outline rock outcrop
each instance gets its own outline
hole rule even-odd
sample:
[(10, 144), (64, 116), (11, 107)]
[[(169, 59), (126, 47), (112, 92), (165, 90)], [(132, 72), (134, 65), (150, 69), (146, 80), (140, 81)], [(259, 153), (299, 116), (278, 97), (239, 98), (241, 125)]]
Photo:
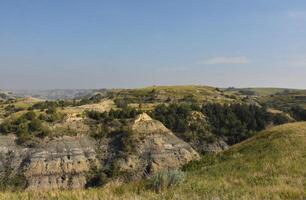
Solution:
[(205, 141), (199, 141), (191, 142), (190, 145), (194, 147), (199, 152), (203, 154), (208, 153), (218, 153), (223, 151), (229, 148), (229, 145), (221, 138), (215, 138), (215, 141), (211, 142)]
[(93, 167), (99, 167), (99, 163), (96, 157), (95, 146), (94, 141), (86, 137), (66, 137), (58, 138), (54, 140), (45, 142), (40, 146), (36, 148), (27, 148), (16, 145), (14, 136), (0, 136), (0, 154), (1, 158), (0, 165), (0, 175), (13, 177), (19, 174), (22, 174), (26, 180), (28, 189), (58, 189), (83, 188), (86, 183), (86, 175)]
[(124, 152), (118, 144), (126, 133), (122, 133), (102, 140), (98, 142), (89, 137), (83, 136), (78, 136), (70, 137), (66, 136), (42, 140), (38, 146), (29, 148), (21, 146), (16, 144), (16, 138), (14, 135), (0, 136), (0, 182), (19, 175), (25, 180), (27, 189), (32, 190), (65, 189), (84, 188), (88, 182), (88, 174), (95, 170), (102, 172), (111, 168), (117, 163), (121, 171), (132, 174), (135, 179), (154, 173), (160, 170), (172, 169), (176, 169), (192, 160), (200, 158), (198, 154), (190, 145), (178, 138), (160, 122), (152, 119), (146, 114), (142, 114), (130, 123), (130, 127), (133, 138), (131, 142), (135, 144), (135, 149), (131, 152)]
[(149, 175), (161, 170), (172, 169), (176, 169), (187, 163), (191, 161), (199, 158), (199, 154), (188, 144), (182, 140), (177, 137), (168, 129), (160, 122), (151, 118), (146, 114), (140, 114), (135, 120), (132, 124), (131, 128), (135, 138), (137, 138), (135, 145), (136, 147), (133, 153), (128, 155), (125, 160), (121, 162), (121, 166), (122, 170), (133, 173), (135, 177), (139, 177)]
[[(189, 144), (198, 152), (203, 154), (208, 153), (216, 153), (220, 152), (229, 148), (229, 145), (226, 143), (224, 138), (218, 137), (209, 132), (206, 132), (203, 138), (198, 139), (189, 141)], [(202, 127), (204, 131), (205, 130), (209, 130), (209, 124), (208, 124), (206, 116), (202, 113), (197, 111), (193, 111), (188, 118), (188, 126), (191, 127), (191, 126), (196, 127)]]

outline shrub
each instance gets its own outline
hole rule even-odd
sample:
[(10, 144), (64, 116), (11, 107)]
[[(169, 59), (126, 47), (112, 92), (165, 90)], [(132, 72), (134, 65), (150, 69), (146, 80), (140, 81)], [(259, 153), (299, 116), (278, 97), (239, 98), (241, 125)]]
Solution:
[(255, 105), (241, 104), (232, 104), (228, 105), (226, 104), (222, 105), (222, 104), (209, 103), (202, 106), (202, 110), (203, 114), (207, 117), (210, 124), (212, 128), (212, 133), (222, 137), (226, 137), (229, 144), (234, 144), (242, 141), (252, 136), (253, 133), (265, 129), (273, 120), (271, 114), (267, 112), (266, 107), (259, 107)]
[(86, 178), (87, 180), (86, 186), (84, 187), (89, 188), (98, 187), (104, 185), (108, 180), (109, 179), (105, 173), (100, 169), (94, 168), (88, 173)]
[(158, 192), (173, 186), (178, 185), (184, 181), (185, 180), (185, 176), (184, 172), (176, 170), (172, 170), (168, 171), (165, 171), (159, 172), (152, 177), (150, 181), (150, 188)]
[(17, 144), (24, 144), (28, 142), (33, 141), (33, 138), (35, 138), (28, 133), (29, 132), (23, 132), (25, 133), (21, 133), (18, 135)]
[(36, 116), (35, 112), (31, 111), (30, 111), (14, 120), (6, 121), (1, 124), (0, 125), (0, 133), (5, 134), (11, 133), (15, 133), (17, 135), (18, 139), (18, 144), (22, 144), (27, 143), (29, 147), (30, 146), (35, 143), (37, 142), (33, 141), (38, 139), (34, 137), (40, 137), (42, 138), (47, 136), (51, 133), (50, 132), (49, 128), (43, 124), (41, 120)]
[(91, 129), (90, 136), (96, 139), (97, 140), (104, 138), (111, 132), (109, 127), (107, 125), (101, 124), (101, 126), (99, 127), (92, 127)]
[(62, 121), (64, 119), (64, 115), (61, 114), (57, 112), (53, 113), (49, 115), (48, 116), (46, 121), (51, 123), (59, 121)]
[(56, 107), (52, 107), (54, 106), (50, 107), (49, 107), (46, 112), (47, 114), (51, 115), (56, 113), (57, 111)]
[(29, 131), (33, 132), (41, 130), (42, 126), (42, 122), (38, 119), (33, 119), (28, 125)]
[(306, 110), (300, 106), (295, 106), (291, 108), (290, 111), (291, 114), (294, 118), (295, 119), (298, 121), (305, 121), (306, 119)]
[(290, 120), (286, 115), (282, 114), (275, 114), (273, 118), (273, 123), (276, 125), (280, 125), (286, 123), (288, 123)]
[(129, 107), (125, 107), (125, 108), (117, 110), (113, 110), (112, 108), (109, 112), (100, 112), (92, 110), (90, 111), (86, 111), (86, 115), (91, 119), (99, 121), (110, 122), (114, 120), (115, 119), (120, 119), (120, 120), (133, 118), (140, 114), (140, 111), (139, 111), (134, 108)]
[(6, 121), (1, 124), (0, 125), (0, 133), (3, 134), (7, 134), (11, 132), (12, 132), (13, 126), (11, 122), (7, 121)]
[(125, 128), (124, 127), (122, 131), (123, 133), (123, 134), (121, 138), (120, 137), (120, 142), (121, 148), (123, 152), (129, 154), (134, 152), (136, 148), (137, 139), (135, 135), (130, 129)]
[(34, 120), (36, 117), (36, 113), (34, 111), (30, 111), (25, 114), (24, 115), (25, 119), (30, 120)]
[(256, 93), (254, 91), (250, 90), (239, 90), (239, 93), (243, 95), (252, 96), (256, 95)]
[(47, 121), (48, 119), (48, 115), (47, 115), (43, 113), (39, 115), (38, 119), (42, 120), (43, 121)]
[(0, 177), (0, 189), (1, 191), (5, 191), (14, 190), (14, 191), (19, 190), (23, 190), (26, 188), (27, 182), (25, 176), (21, 174), (17, 174), (12, 176), (11, 171), (13, 169), (5, 169), (4, 175)]
[(9, 114), (17, 112), (24, 110), (23, 108), (18, 107), (14, 106), (16, 105), (10, 104), (4, 108), (6, 112), (6, 114)]
[(117, 107), (120, 108), (126, 108), (128, 105), (127, 101), (126, 101), (123, 99), (115, 99), (114, 101)]
[(158, 106), (157, 106), (151, 115), (153, 118), (158, 120), (162, 122), (166, 127), (170, 129), (174, 132), (183, 133), (187, 131), (188, 127), (188, 123), (187, 118), (190, 114), (191, 110), (190, 106), (186, 104), (171, 104), (167, 106), (163, 104)]
[(41, 132), (38, 132), (37, 136), (41, 138), (43, 138), (49, 136), (51, 132), (49, 128), (44, 126), (42, 126), (39, 131)]
[(157, 192), (160, 192), (164, 190), (173, 186), (176, 186), (182, 183), (185, 179), (185, 173), (179, 170), (169, 170), (167, 171), (163, 171), (159, 172), (152, 177), (149, 182), (149, 186), (151, 190), (152, 189)]

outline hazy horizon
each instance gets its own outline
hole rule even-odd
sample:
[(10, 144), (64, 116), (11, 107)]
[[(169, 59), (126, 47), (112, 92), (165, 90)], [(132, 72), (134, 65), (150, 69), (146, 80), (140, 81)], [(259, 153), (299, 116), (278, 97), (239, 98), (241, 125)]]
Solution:
[(9, 92), (19, 92), (32, 91), (36, 92), (43, 91), (62, 90), (97, 90), (110, 89), (108, 90), (115, 89), (139, 89), (149, 87), (170, 86), (168, 87), (183, 86), (201, 86), (214, 87), (224, 89), (230, 88), (232, 87), (236, 89), (280, 89), (299, 90), (306, 90), (306, 88), (300, 88), (280, 87), (255, 87), (257, 86), (251, 87), (238, 87), (232, 86), (220, 87), (212, 85), (198, 84), (179, 84), (175, 85), (148, 85), (137, 87), (108, 87), (102, 88), (104, 87), (98, 88), (41, 88), (43, 89), (35, 88), (34, 89), (28, 88), (24, 89), (20, 88), (15, 89), (13, 88), (0, 88), (1, 91), (2, 89)]
[(157, 85), (207, 85), (217, 87), (235, 87), (239, 88), (254, 87), (268, 87), (306, 89), (306, 2), (287, 0), (229, 1), (225, 0), (215, 1), (188, 0), (125, 1), (121, 0), (109, 1), (84, 1), (80, 0), (68, 1), (34, 0), (29, 1), (5, 0), (0, 2), (0, 89), (16, 90), (75, 89), (136, 88)]

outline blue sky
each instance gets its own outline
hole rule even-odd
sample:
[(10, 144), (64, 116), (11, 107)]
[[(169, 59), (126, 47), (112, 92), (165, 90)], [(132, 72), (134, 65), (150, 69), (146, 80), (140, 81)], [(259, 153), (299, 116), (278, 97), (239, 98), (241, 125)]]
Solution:
[(277, 87), (306, 88), (306, 0), (258, 0), (254, 1), (242, 0), (115, 0), (108, 1), (100, 0), (0, 0), (0, 88), (15, 89), (85, 88), (140, 87), (154, 85), (199, 84), (223, 87), (233, 86), (238, 87)]

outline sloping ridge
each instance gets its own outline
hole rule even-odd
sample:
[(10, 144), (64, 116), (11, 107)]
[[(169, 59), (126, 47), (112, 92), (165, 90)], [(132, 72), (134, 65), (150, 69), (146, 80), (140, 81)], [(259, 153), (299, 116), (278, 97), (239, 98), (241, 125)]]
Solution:
[[(306, 122), (293, 123), (275, 127), (266, 130), (259, 133), (254, 137), (239, 144), (233, 146), (229, 149), (213, 157), (206, 156), (198, 162), (193, 163), (187, 166), (187, 170), (193, 175), (191, 179), (204, 185), (203, 190), (213, 187), (210, 193), (205, 194), (202, 198), (210, 198), (213, 194), (217, 194), (224, 199), (232, 198), (237, 199), (243, 198), (250, 199), (304, 199), (306, 195)], [(219, 189), (224, 187), (224, 190)]]
[(132, 128), (133, 132), (140, 134), (149, 134), (160, 133), (164, 133), (166, 132), (171, 133), (171, 131), (164, 126), (160, 121), (154, 120), (148, 115), (145, 113), (138, 115), (132, 124)]
[(132, 133), (137, 139), (134, 139), (135, 143), (135, 148), (134, 152), (128, 155), (125, 160), (121, 163), (121, 167), (123, 171), (132, 172), (134, 175), (134, 177), (140, 177), (151, 174), (161, 170), (176, 169), (184, 165), (193, 160), (199, 159), (199, 154), (187, 143), (177, 137), (159, 121), (153, 119), (145, 113), (143, 113), (134, 120), (131, 125)]
[(235, 145), (231, 147), (228, 151), (224, 152), (225, 156), (226, 154), (238, 152), (250, 156), (254, 154), (258, 155), (261, 154), (268, 156), (271, 152), (271, 154), (275, 154), (275, 158), (281, 157), (288, 156), (292, 157), (294, 153), (297, 157), (306, 155), (306, 122), (299, 122), (297, 123), (291, 123), (279, 126), (274, 127), (266, 130), (259, 133), (255, 136), (245, 141)]
[(222, 155), (228, 162), (236, 162), (237, 166), (246, 167), (246, 168), (264, 172), (268, 175), (269, 171), (269, 167), (273, 168), (273, 173), (280, 174), (286, 174), (290, 176), (299, 176), (304, 175), (304, 182), (306, 185), (306, 167), (301, 167), (306, 165), (306, 122), (301, 122), (299, 123), (292, 123), (280, 126), (274, 127), (259, 133), (256, 136), (236, 145), (232, 146), (229, 150), (224, 152)]

